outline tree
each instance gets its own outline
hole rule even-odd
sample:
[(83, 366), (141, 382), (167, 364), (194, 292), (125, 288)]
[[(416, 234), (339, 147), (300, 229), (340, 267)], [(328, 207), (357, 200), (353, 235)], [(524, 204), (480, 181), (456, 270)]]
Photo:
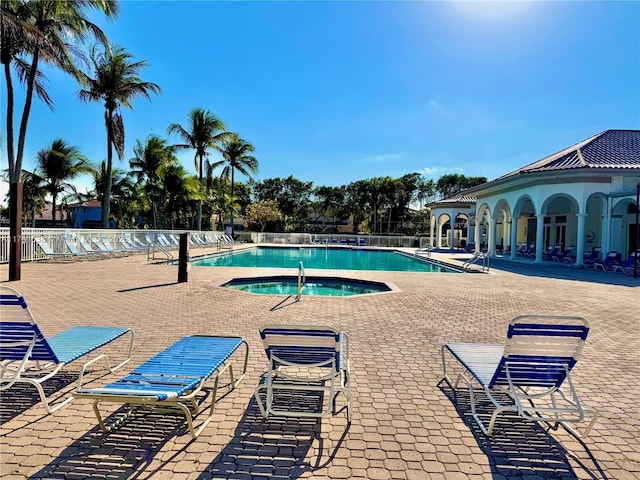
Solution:
[(264, 200), (266, 201), (261, 201), (250, 204), (247, 208), (246, 219), (249, 224), (258, 224), (260, 227), (260, 231), (263, 232), (268, 222), (274, 222), (280, 220), (282, 216), (282, 214), (278, 208), (277, 203), (273, 200)]
[(446, 174), (439, 178), (436, 184), (436, 189), (442, 198), (447, 198), (452, 196), (464, 189), (485, 183), (488, 181), (486, 177), (466, 177), (465, 175), (457, 174)]
[[(24, 201), (23, 204), (23, 213), (22, 217), (27, 225), (29, 221), (35, 228), (35, 220), (36, 214), (41, 214), (46, 205), (45, 197), (47, 193), (43, 184), (43, 179), (35, 170), (33, 173), (23, 170), (21, 182), (23, 186)], [(6, 200), (9, 200), (9, 192), (7, 192)]]
[[(194, 108), (189, 112), (188, 127), (185, 128), (178, 124), (174, 123), (170, 124), (167, 129), (167, 134), (176, 134), (186, 143), (174, 145), (176, 149), (195, 149), (194, 162), (200, 185), (200, 191), (204, 193), (203, 178), (205, 165), (204, 164), (205, 158), (209, 156), (209, 149), (213, 148), (216, 149), (221, 141), (229, 135), (226, 129), (224, 122), (208, 111), (202, 108)], [(198, 212), (197, 229), (202, 231), (202, 204), (203, 200), (201, 199), (198, 206)]]
[(137, 179), (137, 185), (142, 187), (142, 189), (146, 194), (150, 204), (152, 224), (153, 228), (157, 228), (157, 210), (159, 202), (161, 201), (162, 189), (160, 182), (159, 172), (161, 168), (173, 162), (177, 162), (174, 152), (174, 147), (167, 144), (167, 140), (163, 139), (156, 135), (151, 135), (143, 142), (138, 139), (134, 150), (134, 157), (129, 160), (132, 175)]
[(57, 139), (52, 142), (51, 147), (40, 150), (37, 154), (38, 165), (42, 173), (44, 181), (44, 188), (52, 196), (53, 220), (54, 227), (56, 223), (57, 201), (58, 195), (71, 186), (66, 181), (72, 179), (79, 175), (90, 171), (90, 167), (85, 156), (74, 146), (66, 144), (63, 139)]
[(132, 108), (131, 99), (138, 97), (143, 97), (150, 100), (150, 93), (161, 93), (160, 87), (154, 83), (142, 81), (138, 76), (141, 69), (148, 65), (145, 61), (132, 61), (132, 56), (121, 47), (107, 48), (101, 52), (94, 46), (91, 51), (91, 59), (94, 78), (83, 74), (82, 81), (85, 88), (78, 92), (79, 98), (84, 101), (103, 101), (105, 108), (105, 122), (107, 133), (107, 151), (106, 178), (107, 182), (103, 201), (101, 222), (103, 228), (107, 228), (109, 219), (111, 198), (113, 153), (112, 147), (116, 148), (119, 158), (122, 159), (124, 155), (124, 125), (120, 110), (121, 106)]
[[(234, 134), (232, 134), (222, 141), (222, 145), (221, 152), (223, 156), (223, 160), (213, 163), (211, 167), (216, 168), (223, 165), (221, 178), (230, 179), (231, 191), (231, 196), (234, 198), (235, 170), (237, 170), (249, 178), (251, 173), (257, 173), (258, 167), (258, 162), (256, 158), (249, 154), (255, 151), (254, 147), (250, 143)], [(233, 211), (231, 211), (230, 222), (231, 234), (233, 234)]]
[[(125, 224), (132, 225), (130, 219), (124, 216), (129, 216), (137, 199), (135, 188), (135, 184), (130, 173), (116, 168), (112, 168), (111, 173), (111, 202), (110, 211), (114, 212), (114, 216), (118, 225)], [(93, 178), (94, 188), (96, 198), (102, 202), (105, 196), (108, 182), (107, 177), (108, 173), (106, 163), (104, 160), (98, 165), (92, 165), (90, 173)]]
[(253, 184), (254, 191), (254, 195), (257, 201), (270, 199), (276, 201), (279, 209), (283, 214), (284, 230), (294, 230), (303, 227), (307, 222), (310, 209), (310, 197), (312, 193), (313, 186), (313, 182), (303, 182), (290, 176), (286, 178), (276, 178), (268, 179)]
[(368, 233), (371, 233), (371, 198), (369, 194), (369, 182), (366, 180), (358, 180), (347, 185), (346, 190), (346, 199), (348, 211), (353, 215), (353, 221), (354, 225), (358, 226), (358, 230)]
[(183, 209), (187, 206), (188, 202), (194, 199), (200, 199), (199, 186), (199, 180), (195, 177), (189, 176), (182, 165), (172, 162), (162, 167), (159, 171), (166, 205), (166, 216), (169, 222), (169, 227), (173, 229), (175, 220), (180, 216), (179, 210)]
[(323, 217), (325, 224), (328, 218), (331, 218), (333, 226), (335, 227), (337, 218), (347, 215), (348, 211), (345, 201), (346, 195), (346, 188), (343, 186), (338, 187), (326, 186), (320, 186), (315, 189), (313, 193), (317, 200), (316, 206)]
[[(0, 4), (0, 59), (4, 69), (7, 95), (6, 124), (6, 134), (10, 196), (10, 242), (9, 281), (19, 280), (21, 276), (21, 223), (23, 196), (23, 185), (21, 181), (22, 164), (28, 123), (34, 93), (52, 109), (53, 104), (43, 84), (43, 76), (39, 66), (40, 60), (75, 76), (79, 75), (74, 60), (80, 56), (75, 46), (66, 42), (74, 41), (76, 45), (84, 42), (88, 33), (104, 44), (108, 42), (102, 31), (85, 16), (86, 9), (98, 9), (111, 19), (118, 13), (115, 0), (61, 2), (54, 0), (31, 1), (3, 0)], [(17, 153), (14, 149), (14, 94), (11, 65), (16, 69), (19, 77), (26, 85), (25, 100), (19, 131)], [(24, 56), (31, 56), (30, 63)]]

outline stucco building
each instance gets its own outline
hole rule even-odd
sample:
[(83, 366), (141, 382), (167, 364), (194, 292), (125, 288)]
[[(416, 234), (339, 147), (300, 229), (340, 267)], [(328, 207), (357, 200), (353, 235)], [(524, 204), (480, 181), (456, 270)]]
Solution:
[[(504, 252), (512, 258), (516, 256), (516, 246), (523, 242), (535, 245), (535, 261), (540, 263), (544, 251), (551, 246), (575, 247), (576, 263), (581, 265), (584, 254), (598, 245), (604, 253), (615, 249), (624, 259), (637, 248), (636, 197), (640, 182), (640, 130), (607, 130), (485, 184), (466, 190), (460, 195), (470, 207), (463, 211), (463, 204), (447, 210), (447, 201), (437, 202), (432, 206), (432, 226), (442, 226), (448, 219), (467, 218), (469, 225), (468, 239), (474, 238), (476, 250), (484, 245), (491, 256)], [(436, 234), (431, 245), (438, 247), (442, 237), (442, 228), (436, 228)]]

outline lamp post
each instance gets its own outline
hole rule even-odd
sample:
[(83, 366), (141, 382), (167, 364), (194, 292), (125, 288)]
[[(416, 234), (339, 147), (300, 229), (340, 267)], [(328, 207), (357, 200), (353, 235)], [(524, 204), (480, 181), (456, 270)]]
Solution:
[(640, 226), (639, 221), (640, 199), (640, 183), (636, 183), (636, 206), (635, 213), (636, 235), (636, 246), (634, 258), (634, 279), (638, 278), (638, 263), (639, 261), (638, 256), (638, 252), (640, 248)]

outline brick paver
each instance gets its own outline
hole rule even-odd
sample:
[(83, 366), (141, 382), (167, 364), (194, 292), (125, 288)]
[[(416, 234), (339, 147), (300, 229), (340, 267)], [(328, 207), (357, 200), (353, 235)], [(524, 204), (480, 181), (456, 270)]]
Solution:
[[(177, 284), (177, 267), (149, 264), (142, 255), (125, 258), (66, 264), (29, 263), (22, 265), (23, 281), (13, 283), (25, 296), (42, 329), (50, 336), (73, 325), (115, 325), (135, 328), (136, 346), (132, 362), (114, 375), (104, 376), (97, 370), (89, 375), (87, 386), (100, 386), (125, 373), (183, 336), (193, 334), (242, 335), (250, 344), (249, 371), (241, 386), (219, 399), (214, 420), (194, 442), (179, 417), (152, 412), (135, 414), (115, 431), (104, 435), (97, 426), (90, 400), (76, 400), (56, 413), (47, 416), (33, 389), (22, 385), (0, 394), (0, 465), (2, 478), (169, 478), (174, 479), (249, 478), (472, 479), (524, 478), (609, 479), (640, 478), (639, 340), (640, 281), (618, 274), (500, 261), (493, 262), (490, 274), (436, 274), (391, 272), (309, 271), (305, 273), (387, 281), (397, 288), (390, 293), (345, 298), (305, 297), (296, 303), (281, 296), (254, 295), (222, 288), (218, 285), (237, 275), (294, 273), (290, 270), (192, 267), (187, 283)], [(468, 397), (437, 386), (441, 376), (440, 347), (445, 341), (503, 343), (509, 320), (524, 313), (579, 315), (589, 320), (591, 332), (573, 377), (584, 404), (599, 411), (601, 417), (588, 438), (582, 443), (561, 429), (555, 431), (522, 421), (499, 420), (494, 437), (485, 437), (470, 419)], [(266, 363), (257, 330), (264, 323), (328, 324), (350, 333), (354, 422), (346, 432), (345, 414), (320, 420), (262, 419), (252, 394)], [(50, 384), (49, 395), (69, 394), (74, 387), (72, 375), (63, 376)], [(124, 410), (112, 403), (101, 407), (109, 418)], [(436, 254), (439, 259), (460, 261), (460, 255)], [(7, 266), (2, 265), (0, 276), (7, 279)], [(110, 346), (116, 355), (122, 347)]]

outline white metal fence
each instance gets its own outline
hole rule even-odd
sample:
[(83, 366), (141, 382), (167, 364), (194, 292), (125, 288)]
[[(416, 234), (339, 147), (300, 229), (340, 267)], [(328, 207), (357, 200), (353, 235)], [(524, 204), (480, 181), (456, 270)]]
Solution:
[(341, 245), (364, 246), (387, 247), (414, 247), (416, 248), (426, 246), (429, 242), (429, 237), (402, 236), (366, 235), (344, 234), (321, 234), (299, 233), (257, 233), (253, 232), (251, 236), (252, 241), (256, 243), (295, 244), (310, 245), (314, 244), (321, 245)]
[[(22, 228), (22, 261), (46, 260), (47, 256), (37, 243), (35, 238), (41, 238), (57, 252), (63, 252), (67, 251), (66, 241), (70, 241), (82, 251), (79, 240), (83, 238), (90, 240), (94, 238), (106, 239), (113, 245), (118, 246), (121, 238), (131, 239), (136, 238), (140, 239), (144, 244), (148, 243), (147, 238), (155, 239), (160, 233), (168, 236), (183, 233), (185, 231), (171, 230), (108, 229), (35, 228)], [(286, 244), (305, 245), (338, 245), (392, 247), (425, 247), (430, 241), (427, 237), (401, 236), (325, 234), (293, 233), (275, 233), (243, 232), (238, 234), (240, 242), (249, 241), (256, 243)], [(9, 228), (3, 227), (0, 230), (0, 263), (9, 263)], [(216, 238), (222, 236), (223, 232), (192, 232), (200, 237)]]
[[(119, 246), (121, 238), (130, 239), (137, 238), (144, 244), (148, 243), (147, 238), (155, 240), (159, 234), (174, 235), (186, 232), (175, 230), (107, 229), (34, 228), (26, 228), (22, 227), (22, 258), (23, 262), (47, 259), (47, 255), (38, 245), (37, 238), (41, 238), (56, 252), (62, 252), (69, 251), (65, 241), (71, 241), (81, 251), (85, 250), (80, 246), (80, 238), (90, 240), (94, 238), (105, 239), (114, 246)], [(3, 227), (0, 231), (0, 263), (9, 263), (9, 228)], [(191, 232), (196, 233), (203, 237), (207, 235), (213, 238), (220, 236), (223, 232)]]

